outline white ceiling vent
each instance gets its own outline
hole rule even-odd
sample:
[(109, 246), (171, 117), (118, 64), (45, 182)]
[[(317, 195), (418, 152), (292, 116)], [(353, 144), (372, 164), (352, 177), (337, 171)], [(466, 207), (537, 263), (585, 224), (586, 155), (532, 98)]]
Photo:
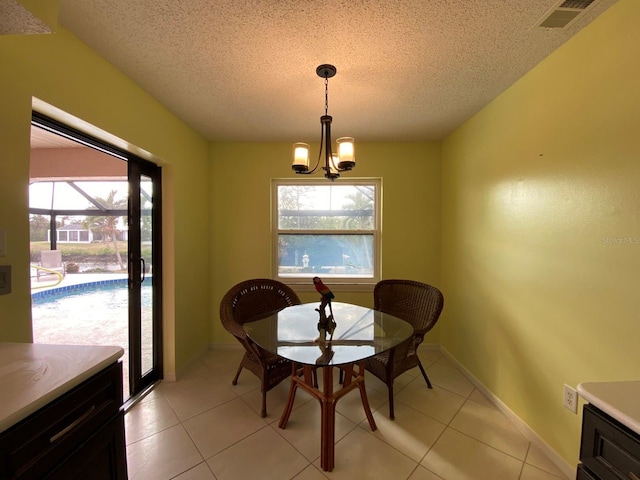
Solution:
[(538, 27), (547, 29), (566, 28), (577, 20), (588, 9), (600, 1), (598, 0), (560, 0), (557, 4), (548, 11), (536, 25)]

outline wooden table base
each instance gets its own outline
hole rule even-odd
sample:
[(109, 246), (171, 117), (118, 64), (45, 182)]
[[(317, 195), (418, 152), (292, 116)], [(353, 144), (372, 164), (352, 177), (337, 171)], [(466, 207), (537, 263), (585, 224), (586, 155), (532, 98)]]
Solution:
[[(290, 389), (286, 406), (279, 423), (280, 428), (285, 428), (293, 408), (296, 390), (300, 386), (314, 397), (320, 401), (321, 407), (321, 466), (324, 471), (332, 471), (334, 467), (335, 435), (335, 408), (338, 400), (355, 388), (359, 389), (363, 405), (370, 427), (374, 432), (377, 428), (369, 405), (365, 387), (364, 378), (365, 373), (364, 362), (359, 361), (355, 370), (356, 364), (339, 365), (344, 375), (344, 381), (339, 391), (333, 392), (333, 366), (321, 366), (317, 367), (293, 363)], [(314, 370), (321, 367), (323, 378), (323, 390), (318, 389)]]

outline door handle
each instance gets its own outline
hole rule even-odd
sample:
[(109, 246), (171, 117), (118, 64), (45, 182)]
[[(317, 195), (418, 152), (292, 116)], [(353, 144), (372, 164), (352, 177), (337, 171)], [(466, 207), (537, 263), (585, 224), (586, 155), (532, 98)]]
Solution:
[(90, 416), (92, 415), (95, 410), (95, 405), (92, 405), (86, 412), (66, 427), (54, 435), (50, 437), (50, 443), (54, 443), (60, 438), (75, 428), (84, 421)]
[(145, 278), (145, 273), (146, 267), (145, 263), (144, 258), (140, 258), (141, 266), (141, 278), (140, 282), (141, 284), (144, 282)]

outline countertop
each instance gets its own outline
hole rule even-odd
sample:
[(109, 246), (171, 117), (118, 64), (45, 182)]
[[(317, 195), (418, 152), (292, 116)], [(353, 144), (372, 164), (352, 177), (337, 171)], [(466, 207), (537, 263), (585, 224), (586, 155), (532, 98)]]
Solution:
[(582, 383), (578, 385), (577, 390), (581, 397), (610, 416), (617, 420), (635, 432), (640, 434), (640, 381), (617, 381), (615, 382), (594, 382)]
[(4, 431), (71, 389), (116, 361), (123, 355), (124, 351), (121, 347), (111, 346), (80, 346), (50, 345), (23, 343), (0, 343), (0, 414), (0, 432)]

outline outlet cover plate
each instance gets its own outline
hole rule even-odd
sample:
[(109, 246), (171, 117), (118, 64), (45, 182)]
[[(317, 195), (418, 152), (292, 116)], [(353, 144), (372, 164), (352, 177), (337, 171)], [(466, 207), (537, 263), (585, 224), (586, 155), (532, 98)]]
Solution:
[(11, 293), (11, 265), (0, 265), (0, 295), (8, 294)]
[(577, 414), (578, 400), (577, 390), (566, 384), (564, 384), (563, 391), (563, 403), (564, 407), (571, 411), (575, 414)]

